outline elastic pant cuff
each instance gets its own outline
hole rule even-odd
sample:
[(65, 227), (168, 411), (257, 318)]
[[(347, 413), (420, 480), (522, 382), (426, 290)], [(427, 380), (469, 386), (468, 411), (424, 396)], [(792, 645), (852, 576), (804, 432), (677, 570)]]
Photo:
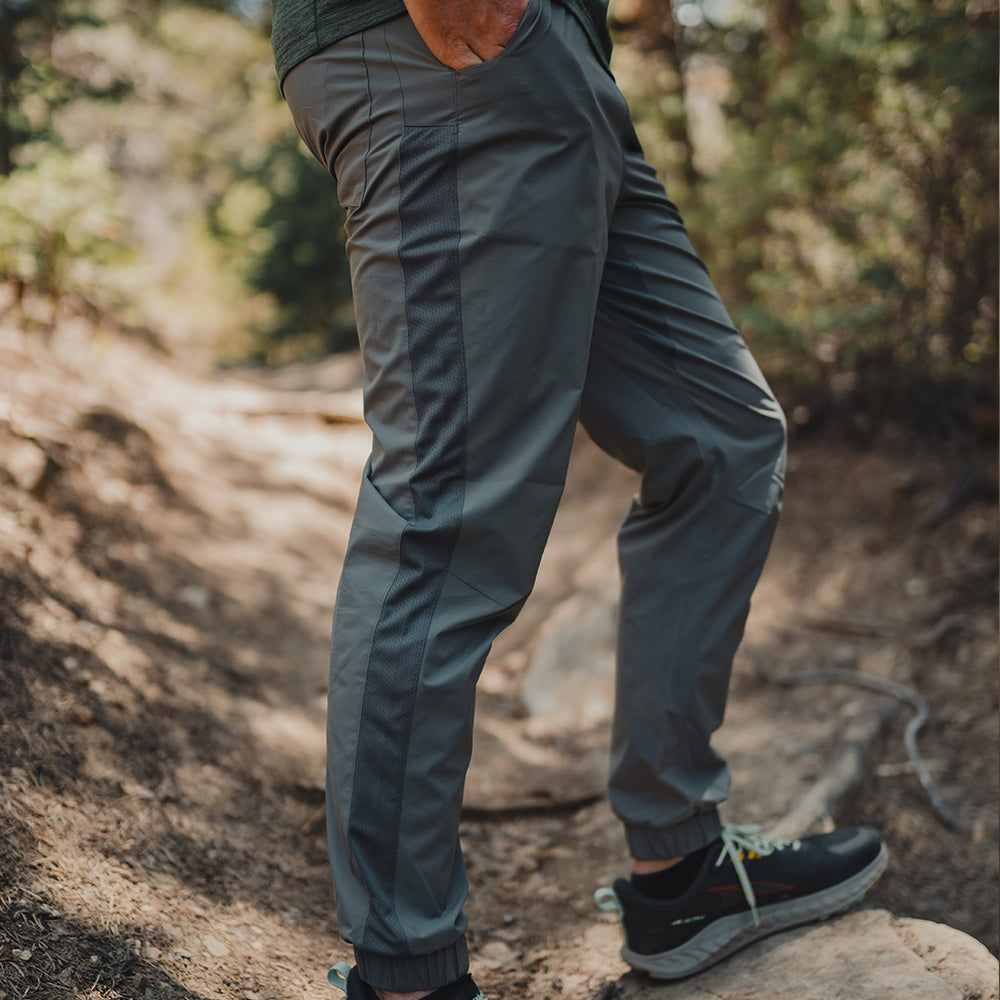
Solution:
[(399, 992), (423, 990), (434, 990), (459, 980), (470, 969), (467, 944), (464, 936), (446, 948), (426, 955), (410, 956), (387, 956), (355, 947), (354, 952), (359, 975), (364, 982), (374, 988)]
[(677, 824), (667, 828), (633, 827), (626, 825), (626, 834), (629, 851), (632, 858), (638, 860), (655, 860), (673, 858), (691, 853), (707, 845), (721, 835), (722, 825), (716, 809), (709, 809), (695, 814)]

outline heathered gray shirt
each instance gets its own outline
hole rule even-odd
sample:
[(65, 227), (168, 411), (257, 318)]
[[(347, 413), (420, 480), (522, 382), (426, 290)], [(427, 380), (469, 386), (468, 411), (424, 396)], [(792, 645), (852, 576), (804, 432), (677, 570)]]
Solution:
[[(271, 39), (279, 81), (283, 82), (285, 76), (295, 65), (336, 41), (405, 13), (404, 0), (272, 0), (273, 22)], [(611, 41), (606, 22), (608, 0), (559, 0), (578, 17), (598, 53), (606, 59), (610, 57)]]

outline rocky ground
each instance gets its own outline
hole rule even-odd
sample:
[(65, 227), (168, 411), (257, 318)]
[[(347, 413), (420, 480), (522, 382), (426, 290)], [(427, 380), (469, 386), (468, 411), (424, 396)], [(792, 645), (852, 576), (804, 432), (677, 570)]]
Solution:
[[(325, 859), (322, 802), (324, 684), (330, 611), (367, 436), (359, 417), (358, 364), (352, 357), (275, 372), (205, 373), (67, 311), (55, 326), (8, 313), (0, 322), (0, 998), (276, 1000), (336, 996), (322, 980), (328, 963), (348, 956), (337, 936)], [(688, 983), (658, 988), (626, 972), (613, 919), (593, 908), (591, 893), (626, 867), (621, 835), (603, 797), (615, 576), (613, 534), (635, 484), (582, 437), (537, 588), (519, 621), (500, 639), (483, 677), (463, 839), (475, 891), (470, 903), (474, 973), (491, 996), (507, 998), (966, 997), (995, 996), (998, 935), (997, 509), (995, 448), (925, 449), (887, 430), (878, 446), (861, 450), (831, 440), (793, 440), (785, 513), (739, 655), (721, 745), (734, 766), (734, 794), (727, 820), (820, 827), (834, 820), (868, 822), (885, 831), (892, 867), (859, 913), (777, 938)], [(901, 743), (911, 707), (850, 683), (777, 684), (772, 674), (832, 667), (904, 684), (927, 700), (930, 715), (918, 739), (927, 769), (962, 830), (948, 830), (930, 808)], [(796, 809), (815, 788), (825, 789), (808, 816)]]

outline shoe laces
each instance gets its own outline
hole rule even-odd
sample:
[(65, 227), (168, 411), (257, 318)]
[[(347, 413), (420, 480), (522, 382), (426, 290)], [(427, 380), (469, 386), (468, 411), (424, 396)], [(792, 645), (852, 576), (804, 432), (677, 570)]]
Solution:
[(801, 841), (768, 836), (760, 825), (745, 825), (725, 824), (722, 829), (721, 836), (723, 847), (715, 863), (715, 867), (721, 867), (728, 859), (732, 864), (750, 909), (755, 926), (760, 926), (760, 919), (756, 904), (755, 894), (744, 864), (744, 856), (768, 856), (776, 851), (790, 848), (797, 851), (801, 846)]

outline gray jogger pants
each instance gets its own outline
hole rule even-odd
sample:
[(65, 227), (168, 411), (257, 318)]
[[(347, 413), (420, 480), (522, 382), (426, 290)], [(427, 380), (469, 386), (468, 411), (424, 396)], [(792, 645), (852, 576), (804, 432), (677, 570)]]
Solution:
[(471, 748), (475, 684), (492, 640), (517, 614), (531, 587), (561, 493), (577, 419), (603, 448), (644, 476), (619, 538), (623, 584), (610, 794), (636, 858), (670, 857), (694, 850), (716, 837), (729, 772), (708, 743), (723, 716), (731, 664), (777, 517), (783, 476), (783, 416), (689, 242), (682, 221), (640, 153), (624, 99), (572, 15), (551, 0), (534, 0), (502, 56), (458, 73), (438, 64), (405, 16), (336, 43), (291, 71), (284, 88), (302, 137), (334, 175), (348, 217), (348, 248), (366, 376), (364, 407), (373, 435), (335, 609), (328, 720), (328, 827), (340, 931), (353, 944), (362, 979), (383, 989), (431, 989), (458, 978), (467, 967), (463, 905), (468, 887), (457, 836), (462, 793)]

